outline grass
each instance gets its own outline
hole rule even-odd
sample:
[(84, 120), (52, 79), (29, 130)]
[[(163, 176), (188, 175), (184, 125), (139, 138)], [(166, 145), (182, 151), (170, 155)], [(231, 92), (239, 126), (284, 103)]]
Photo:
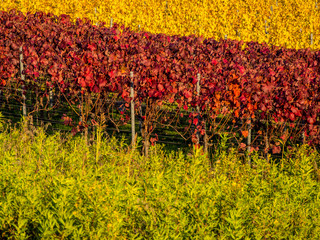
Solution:
[(319, 162), (320, 154), (307, 146), (298, 146), (285, 154), (281, 160), (268, 162), (257, 155), (252, 156), (252, 168), (243, 163), (243, 159), (233, 150), (229, 148), (222, 142), (219, 148), (212, 157), (213, 162), (199, 149), (193, 149), (192, 154), (187, 155), (181, 151), (167, 151), (159, 144), (151, 148), (150, 158), (145, 158), (136, 150), (127, 145), (125, 139), (120, 140), (101, 134), (90, 146), (82, 136), (74, 137), (57, 132), (48, 136), (42, 128), (31, 128), (22, 122), (20, 126), (9, 131), (3, 130), (0, 134), (0, 238), (5, 239), (320, 239), (320, 185), (317, 179), (319, 172), (314, 166)]

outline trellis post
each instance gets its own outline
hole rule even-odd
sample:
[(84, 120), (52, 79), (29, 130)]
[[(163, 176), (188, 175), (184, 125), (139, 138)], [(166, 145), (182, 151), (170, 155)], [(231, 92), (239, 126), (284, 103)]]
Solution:
[(79, 100), (80, 104), (79, 108), (80, 112), (80, 121), (82, 124), (83, 118), (82, 119), (83, 114), (82, 116), (83, 110), (83, 103), (82, 98), (83, 100), (83, 96), (80, 90), (80, 102)]
[(98, 25), (97, 16), (97, 8), (95, 6), (94, 10), (95, 14), (95, 23), (96, 21), (95, 25)]
[(114, 27), (113, 26), (113, 18), (111, 18), (110, 21), (110, 28)]
[(133, 73), (131, 70), (130, 74), (130, 78), (131, 80), (130, 89), (131, 105), (131, 127), (132, 141), (132, 145), (134, 148), (135, 144), (135, 120), (134, 103), (134, 88)]
[(247, 143), (247, 147), (248, 163), (250, 167), (251, 165), (251, 159), (250, 155), (251, 153), (251, 139), (252, 125), (251, 121), (252, 121), (251, 117), (249, 117), (248, 124), (248, 130)]
[[(208, 141), (206, 129), (206, 122), (204, 122), (204, 140), (203, 138), (204, 144), (204, 152), (207, 153), (208, 151)], [(201, 76), (199, 72), (197, 75), (197, 96), (200, 97), (200, 92)], [(198, 123), (200, 119), (199, 120), (200, 109), (199, 105), (197, 105), (198, 119)], [(200, 135), (198, 132), (198, 143), (200, 143)]]
[(303, 120), (302, 125), (302, 130), (303, 128), (302, 137), (302, 142), (304, 145), (306, 141), (305, 132), (305, 128), (304, 130), (305, 124)]
[(53, 108), (53, 95), (52, 88), (50, 85), (49, 96), (49, 100), (50, 108)]
[(21, 44), (19, 51), (20, 49), (20, 72), (22, 83), (23, 81), (22, 88), (22, 92), (23, 108), (23, 116), (26, 117), (27, 113), (26, 104), (25, 87), (25, 74), (23, 73), (24, 69), (23, 60), (23, 49)]
[(267, 20), (265, 20), (265, 34), (268, 34), (267, 29)]
[[(199, 72), (197, 75), (197, 84), (196, 86), (197, 96), (199, 99), (200, 93), (200, 84), (201, 76)], [(199, 121), (200, 119), (199, 115), (200, 113), (200, 109), (199, 104), (197, 104), (197, 108), (196, 106), (198, 117), (197, 115), (198, 120), (198, 124), (196, 125), (199, 125)], [(197, 142), (198, 140), (197, 144), (200, 144), (200, 134), (198, 130), (197, 133)]]
[(268, 156), (269, 150), (269, 141), (268, 137), (269, 123), (267, 118), (266, 127), (265, 139), (266, 145), (266, 154), (265, 159), (266, 157), (267, 162), (269, 162), (269, 154)]

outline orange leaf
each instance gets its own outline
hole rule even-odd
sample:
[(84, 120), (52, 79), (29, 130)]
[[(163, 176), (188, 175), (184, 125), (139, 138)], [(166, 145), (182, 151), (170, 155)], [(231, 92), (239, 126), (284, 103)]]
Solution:
[(240, 111), (241, 110), (237, 109), (234, 111), (235, 117), (239, 118), (237, 117), (239, 117), (239, 113)]
[(241, 131), (242, 135), (246, 138), (248, 137), (248, 130), (244, 130), (246, 131)]

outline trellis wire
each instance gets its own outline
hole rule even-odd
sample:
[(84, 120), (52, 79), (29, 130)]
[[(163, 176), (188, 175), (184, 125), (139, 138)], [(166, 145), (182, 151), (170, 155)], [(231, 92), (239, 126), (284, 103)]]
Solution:
[[(132, 143), (134, 146), (135, 142), (135, 138), (136, 134), (135, 129), (135, 122), (134, 101), (134, 90), (133, 77), (133, 73), (131, 70), (130, 74), (131, 82), (130, 90), (131, 100), (131, 125)], [(25, 82), (25, 76), (23, 72), (24, 70), (23, 59), (22, 46), (20, 46), (20, 70), (21, 80)], [(23, 98), (23, 116), (26, 116), (27, 112), (26, 110), (27, 108), (25, 91), (25, 87), (23, 84), (21, 89)], [(251, 121), (248, 125), (248, 137), (247, 142), (248, 148), (248, 153), (250, 153), (251, 149)], [(200, 84), (201, 76), (199, 72), (197, 75), (197, 96), (200, 96)], [(50, 86), (49, 99), (50, 103), (50, 107), (54, 106), (53, 105), (53, 94), (52, 89)], [(305, 141), (305, 137), (303, 132), (302, 135), (303, 142)], [(266, 140), (266, 146), (268, 150), (268, 140)], [(197, 112), (201, 111), (200, 110), (198, 105), (197, 108)], [(249, 157), (248, 161), (249, 165), (251, 163)], [(80, 121), (82, 121), (81, 115), (80, 117)], [(200, 137), (197, 139), (199, 139), (198, 144), (200, 141)], [(225, 38), (227, 38), (227, 35), (225, 35)]]
[[(179, 139), (181, 138), (178, 135), (166, 135), (168, 134), (162, 135), (158, 134), (159, 137), (163, 137), (169, 139), (164, 141), (160, 139), (159, 138), (159, 143), (161, 142), (169, 144), (168, 140), (171, 141), (175, 141)], [(260, 135), (251, 134), (251, 146), (250, 143), (250, 139), (247, 139), (247, 143), (251, 151), (251, 148), (257, 146), (262, 146), (258, 143), (254, 144), (252, 144), (252, 139), (255, 139), (255, 136), (262, 136)], [(268, 154), (269, 150), (268, 143), (269, 145), (267, 131), (265, 138), (266, 136), (265, 142), (267, 150), (266, 153), (267, 155), (265, 156), (267, 160), (268, 158)], [(52, 123), (59, 123), (59, 121), (57, 120), (51, 120), (43, 118), (38, 118), (41, 120)], [(127, 133), (131, 133), (133, 132), (125, 130), (121, 130), (118, 132)], [(12, 116), (14, 115), (13, 112), (9, 111), (11, 112), (6, 112), (7, 116), (8, 114)], [(119, 131), (116, 129), (112, 129), (110, 128), (105, 130), (112, 131)], [(249, 138), (250, 134), (250, 128), (248, 125), (248, 128), (247, 128), (249, 132), (248, 135)], [(303, 126), (303, 123), (297, 123), (297, 125), (299, 125)], [(236, 142), (235, 139), (231, 141), (237, 144), (237, 140)], [(267, 124), (268, 121), (263, 121), (263, 123)], [(183, 143), (176, 143), (179, 145), (183, 145)], [(16, 115), (17, 118), (21, 117), (19, 116), (21, 115)], [(274, 157), (277, 155), (270, 154)], [(261, 153), (261, 149), (257, 151)], [(161, 128), (157, 128), (159, 132), (160, 129)], [(173, 140), (174, 138), (175, 137), (176, 140)], [(28, 106), (28, 108), (30, 107), (32, 106)], [(181, 139), (181, 141), (183, 141), (182, 138)], [(60, 122), (61, 124), (63, 123), (61, 122)], [(216, 135), (217, 137), (219, 136), (217, 135)], [(15, 105), (18, 106), (20, 105)], [(169, 137), (172, 136), (173, 136), (173, 137)], [(258, 142), (260, 141), (259, 139)]]

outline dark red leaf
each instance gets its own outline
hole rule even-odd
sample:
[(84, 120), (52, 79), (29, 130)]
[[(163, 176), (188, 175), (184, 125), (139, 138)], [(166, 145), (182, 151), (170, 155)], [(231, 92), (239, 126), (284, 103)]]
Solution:
[(273, 154), (277, 154), (281, 153), (281, 147), (279, 146), (273, 146), (272, 148), (272, 152)]

